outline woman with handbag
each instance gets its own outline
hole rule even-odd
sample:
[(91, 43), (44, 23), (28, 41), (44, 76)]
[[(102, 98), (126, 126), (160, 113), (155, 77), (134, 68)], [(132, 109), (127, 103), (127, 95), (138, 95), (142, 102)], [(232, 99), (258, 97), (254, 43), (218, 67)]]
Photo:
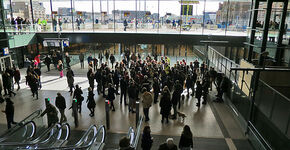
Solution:
[(93, 91), (91, 87), (88, 88), (89, 94), (88, 92), (87, 106), (91, 113), (90, 114), (91, 118), (92, 117), (94, 116), (94, 112), (96, 104), (94, 100), (94, 95)]

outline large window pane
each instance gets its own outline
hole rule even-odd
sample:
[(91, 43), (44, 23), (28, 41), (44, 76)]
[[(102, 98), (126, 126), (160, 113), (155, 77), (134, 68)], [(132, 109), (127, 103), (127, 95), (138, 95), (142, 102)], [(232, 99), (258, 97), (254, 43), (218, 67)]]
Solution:
[(181, 5), (179, 1), (177, 0), (174, 0), (170, 1), (160, 1), (159, 4), (160, 2), (159, 8), (160, 6), (160, 16), (163, 17), (163, 24), (161, 28), (159, 29), (159, 33), (180, 33), (180, 26), (178, 26), (178, 22), (181, 18), (180, 13), (181, 15)]
[(183, 34), (202, 34), (202, 28), (204, 12), (204, 2), (203, 0), (199, 1), (184, 0), (183, 2), (182, 0), (181, 12), (180, 10), (181, 14), (182, 21), (181, 32)]
[(11, 20), (11, 23), (13, 27), (16, 31), (22, 32), (29, 31), (30, 29), (32, 20), (31, 9), (30, 1), (28, 0), (13, 0), (12, 3), (12, 16), (14, 20)]
[[(158, 29), (159, 28), (161, 28), (161, 23), (159, 18), (161, 17), (158, 12), (158, 1), (156, 0), (137, 0), (138, 19), (138, 32), (144, 32), (157, 33)], [(158, 26), (159, 23), (159, 27)]]
[(93, 29), (93, 20), (92, 5), (92, 1), (75, 0), (74, 3), (74, 8), (76, 12), (74, 17), (75, 17), (75, 31), (92, 31)]
[[(115, 5), (116, 25), (116, 32), (130, 32), (136, 32), (136, 11), (136, 1), (134, 0), (127, 0), (121, 1), (123, 0), (117, 0), (119, 1), (115, 1)], [(124, 24), (127, 24), (126, 29), (126, 31), (125, 31), (125, 27)]]

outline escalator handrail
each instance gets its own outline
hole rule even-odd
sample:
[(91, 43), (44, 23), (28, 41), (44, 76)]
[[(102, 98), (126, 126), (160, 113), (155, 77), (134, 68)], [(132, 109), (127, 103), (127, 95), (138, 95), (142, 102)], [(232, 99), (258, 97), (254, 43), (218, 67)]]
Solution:
[(129, 128), (127, 136), (130, 140), (130, 145), (133, 146), (134, 144), (135, 136), (135, 132), (133, 128), (134, 127), (129, 127)]
[[(91, 125), (90, 127), (82, 137), (75, 145), (59, 147), (40, 148), (38, 149), (54, 150), (59, 149), (63, 150), (80, 149), (86, 149), (91, 148), (91, 146), (95, 143), (96, 139), (100, 133), (101, 130), (103, 130), (103, 133), (101, 142), (99, 144), (97, 149), (95, 150), (99, 150), (102, 147), (105, 142), (106, 136), (106, 130), (104, 125), (102, 125), (97, 129), (96, 125)], [(92, 131), (94, 132), (94, 136), (93, 137), (88, 144), (84, 145), (81, 144), (86, 143), (84, 142), (88, 141), (88, 136), (91, 132)]]
[[(29, 136), (28, 138), (30, 138), (34, 136), (36, 132), (36, 125), (34, 121), (29, 121), (25, 123), (14, 131), (13, 133), (17, 133), (16, 132), (30, 124), (32, 125), (32, 132)], [(1, 137), (0, 144), (0, 145), (4, 144), (2, 143), (1, 142), (6, 140), (13, 135), (15, 134), (11, 134), (11, 135), (3, 137), (2, 139)], [(27, 131), (23, 134), (26, 135)]]
[(141, 132), (141, 129), (143, 121), (143, 116), (141, 116), (140, 121), (139, 119), (138, 125), (136, 130), (135, 139), (133, 147), (135, 149), (137, 149), (138, 144)]
[[(30, 145), (34, 145), (39, 143), (43, 143), (47, 141), (49, 141), (49, 140), (54, 134), (54, 130), (53, 130), (55, 126), (58, 126), (58, 123), (53, 125), (47, 129), (40, 135), (35, 139), (34, 139), (30, 141), (26, 140), (26, 141), (19, 143), (21, 142), (10, 142), (0, 143), (0, 145), (7, 146), (21, 146), (25, 145), (29, 146)], [(49, 137), (44, 140), (40, 140), (45, 136), (46, 136), (47, 133), (50, 133)]]
[[(56, 139), (52, 139), (55, 141), (50, 145), (54, 145), (57, 141), (62, 140), (61, 145), (60, 143), (60, 147), (67, 141), (70, 135), (70, 125), (67, 123), (59, 124), (59, 123), (55, 125), (58, 127), (59, 131), (57, 135)], [(46, 146), (39, 146), (39, 144), (44, 144), (51, 140), (52, 134), (50, 137), (43, 141), (38, 143), (33, 144), (29, 144), (25, 147), (29, 146), (33, 149), (47, 149), (45, 150), (50, 149)], [(64, 138), (62, 139), (61, 139), (63, 131), (62, 132), (64, 125), (66, 128), (66, 134)], [(55, 149), (57, 149), (56, 147)]]
[[(12, 135), (13, 134), (17, 131), (20, 129), (18, 128), (22, 128), (27, 121), (28, 120), (28, 121), (28, 122), (33, 120), (39, 116), (41, 114), (42, 110), (40, 109), (36, 111), (31, 114), (18, 123), (16, 126), (14, 126), (6, 131), (6, 132), (1, 135), (0, 134), (1, 139), (0, 137), (0, 142), (3, 141), (2, 138), (5, 138), (7, 135), (8, 134)], [(29, 120), (27, 119), (29, 118), (35, 114), (38, 114), (30, 120)]]

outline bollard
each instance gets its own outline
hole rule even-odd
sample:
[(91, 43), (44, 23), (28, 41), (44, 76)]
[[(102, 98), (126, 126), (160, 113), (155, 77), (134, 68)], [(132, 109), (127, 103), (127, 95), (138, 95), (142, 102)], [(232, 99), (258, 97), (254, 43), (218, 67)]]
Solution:
[(106, 118), (106, 124), (108, 131), (110, 128), (110, 120), (109, 107), (110, 101), (109, 100), (105, 100), (105, 104)]
[(139, 116), (139, 101), (136, 101), (136, 128), (138, 126)]

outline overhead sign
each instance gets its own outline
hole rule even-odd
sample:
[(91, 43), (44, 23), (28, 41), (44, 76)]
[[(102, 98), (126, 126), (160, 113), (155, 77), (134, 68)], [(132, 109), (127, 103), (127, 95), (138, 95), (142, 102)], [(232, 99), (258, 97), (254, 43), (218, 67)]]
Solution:
[(82, 16), (83, 12), (81, 11), (77, 11), (77, 15), (78, 15)]
[(181, 15), (193, 15), (193, 5), (182, 5), (181, 8)]
[(152, 15), (151, 14), (151, 12), (146, 12), (146, 16)]
[(199, 1), (193, 0), (181, 0), (183, 1), (179, 1), (179, 3), (184, 4), (199, 4)]
[(130, 15), (130, 12), (124, 12), (124, 16), (126, 17)]
[(67, 40), (65, 41), (63, 41), (63, 45), (64, 47), (68, 47), (69, 45), (69, 41)]
[(46, 47), (52, 46), (55, 47), (60, 47), (59, 41), (57, 40), (44, 40), (43, 42), (43, 46)]
[(59, 13), (56, 11), (52, 11), (52, 14), (57, 15)]
[(4, 57), (5, 56), (9, 54), (9, 50), (7, 46), (6, 48), (4, 48), (2, 49)]

